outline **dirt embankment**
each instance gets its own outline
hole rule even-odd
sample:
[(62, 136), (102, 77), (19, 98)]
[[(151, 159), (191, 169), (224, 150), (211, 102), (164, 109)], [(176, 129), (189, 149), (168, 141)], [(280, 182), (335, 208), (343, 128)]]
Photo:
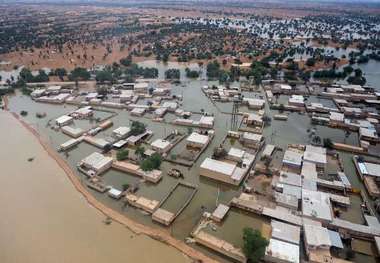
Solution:
[(100, 211), (100, 212), (109, 217), (113, 220), (125, 226), (135, 233), (138, 234), (144, 234), (152, 238), (172, 246), (196, 261), (203, 262), (218, 262), (210, 258), (199, 251), (187, 245), (182, 241), (175, 238), (170, 235), (169, 231), (153, 228), (136, 222), (130, 219), (116, 211), (106, 206), (100, 202), (91, 194), (87, 190), (81, 183), (76, 174), (61, 156), (46, 142), (42, 139), (38, 132), (25, 122), (15, 113), (11, 113), (24, 127), (34, 135), (44, 149), (57, 163), (64, 171), (76, 189), (78, 191), (83, 195), (87, 202)]

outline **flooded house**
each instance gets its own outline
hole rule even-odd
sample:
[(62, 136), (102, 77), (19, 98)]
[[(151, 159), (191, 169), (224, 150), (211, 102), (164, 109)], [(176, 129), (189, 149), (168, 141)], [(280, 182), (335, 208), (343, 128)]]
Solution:
[(86, 169), (86, 174), (91, 174), (92, 172), (95, 176), (96, 175), (100, 174), (111, 168), (113, 160), (111, 157), (107, 157), (97, 152), (95, 152), (85, 158), (80, 162), (78, 166), (82, 168)]
[(61, 131), (65, 134), (71, 136), (69, 137), (77, 138), (81, 136), (84, 132), (85, 131), (78, 127), (73, 127), (66, 125), (68, 126), (63, 126), (61, 129)]
[(209, 143), (210, 139), (208, 135), (206, 135), (200, 134), (196, 132), (192, 132), (186, 139), (187, 145), (191, 147), (198, 148), (202, 148)]
[(73, 123), (73, 117), (66, 115), (64, 115), (60, 117), (55, 120), (56, 125), (60, 126), (60, 127), (70, 124), (72, 121)]
[(166, 153), (167, 152), (171, 149), (172, 145), (169, 141), (162, 139), (158, 139), (154, 141), (151, 144), (152, 149), (162, 154)]
[(200, 175), (211, 178), (215, 180), (234, 185), (239, 185), (241, 181), (242, 181), (246, 174), (248, 169), (239, 167), (235, 164), (216, 160), (210, 158), (206, 158), (203, 162), (200, 167)]
[(120, 127), (119, 127), (112, 132), (113, 136), (114, 136), (118, 139), (120, 140), (125, 139), (130, 135), (131, 131), (130, 127), (122, 126)]

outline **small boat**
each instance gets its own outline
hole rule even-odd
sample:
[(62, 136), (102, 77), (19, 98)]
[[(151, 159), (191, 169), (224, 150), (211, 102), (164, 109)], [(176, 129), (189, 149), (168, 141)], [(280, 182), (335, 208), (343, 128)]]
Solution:
[(103, 222), (107, 225), (111, 224), (112, 223), (112, 219), (109, 217), (107, 217)]

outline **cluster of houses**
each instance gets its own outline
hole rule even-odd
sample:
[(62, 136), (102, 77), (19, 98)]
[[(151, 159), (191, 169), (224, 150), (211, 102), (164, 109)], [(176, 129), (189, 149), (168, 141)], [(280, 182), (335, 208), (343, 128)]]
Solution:
[[(372, 87), (348, 84), (335, 84), (327, 86), (315, 85), (311, 84), (307, 86), (299, 87), (281, 83), (276, 84), (264, 86), (267, 98), (273, 108), (278, 109), (291, 111), (306, 112), (311, 116), (313, 123), (330, 126), (329, 127), (342, 129), (348, 132), (357, 132), (359, 139), (359, 145), (351, 145), (340, 143), (335, 146), (341, 150), (354, 151), (376, 156), (380, 155), (380, 116), (376, 109), (380, 104), (380, 93), (375, 91)], [(274, 101), (273, 93), (275, 96), (282, 95), (288, 96), (288, 104), (279, 104)], [(309, 96), (313, 96), (317, 98), (332, 101), (328, 107), (321, 102), (309, 102)], [(287, 119), (284, 114), (279, 114), (274, 116), (275, 119)]]
[[(330, 162), (338, 159), (336, 153), (319, 146), (309, 145), (289, 145), (283, 153), (280, 170), (270, 174), (270, 195), (267, 202), (260, 202), (255, 191), (246, 191), (233, 198), (228, 205), (218, 204), (214, 212), (203, 214), (201, 221), (222, 224), (232, 207), (260, 215), (269, 221), (268, 232), (265, 236), (270, 244), (266, 247), (264, 260), (270, 262), (300, 262), (303, 249), (309, 261), (319, 263), (330, 262), (342, 263), (351, 262), (336, 256), (332, 250), (344, 251), (347, 246), (344, 241), (353, 237), (376, 241), (380, 248), (380, 223), (371, 211), (364, 213), (365, 224), (357, 224), (340, 218), (337, 207), (349, 208), (351, 204), (350, 195), (353, 189), (342, 168), (337, 170), (332, 179), (328, 173)], [(361, 153), (380, 153), (379, 125), (380, 115), (361, 106), (357, 103), (375, 106), (380, 102), (380, 94), (369, 88), (356, 85), (335, 85), (319, 90), (313, 87), (305, 87), (301, 90), (285, 83), (277, 83), (273, 85), (264, 87), (265, 99), (259, 93), (251, 97), (241, 97), (241, 89), (236, 87), (212, 86), (205, 86), (201, 89), (212, 101), (231, 102), (236, 100), (255, 112), (240, 113), (246, 127), (241, 127), (236, 131), (228, 131), (227, 138), (238, 141), (241, 146), (232, 144), (222, 156), (214, 155), (203, 160), (199, 168), (199, 175), (221, 183), (233, 186), (245, 185), (245, 180), (255, 174), (254, 165), (258, 154), (271, 160), (276, 149), (275, 145), (267, 145), (262, 152), (265, 141), (263, 134), (265, 113), (264, 108), (267, 101), (273, 106), (279, 108), (274, 97), (279, 94), (288, 96), (287, 103), (282, 110), (309, 112), (313, 121), (333, 127), (357, 132), (360, 145), (350, 148)], [(153, 132), (149, 130), (137, 135), (132, 135), (130, 126), (122, 126), (113, 130), (111, 136), (102, 139), (95, 134), (112, 126), (112, 120), (105, 121), (87, 131), (74, 125), (76, 120), (92, 118), (94, 114), (94, 106), (127, 109), (132, 116), (141, 117), (148, 114), (155, 121), (162, 121), (165, 115), (169, 113), (177, 116), (170, 124), (199, 128), (187, 135), (169, 136), (147, 143), (149, 155), (156, 152), (165, 158), (180, 140), (185, 139), (186, 148), (201, 154), (214, 138), (215, 117), (202, 113), (197, 121), (191, 113), (181, 109), (181, 100), (172, 96), (170, 88), (143, 80), (135, 83), (118, 84), (111, 88), (106, 97), (95, 92), (75, 95), (71, 91), (58, 86), (34, 90), (31, 95), (33, 99), (40, 102), (77, 104), (81, 107), (56, 119), (55, 123), (59, 130), (72, 138), (59, 147), (64, 151), (84, 141), (103, 150), (109, 148), (118, 150), (128, 146), (135, 146), (151, 137)], [(123, 195), (127, 203), (152, 215), (152, 219), (165, 225), (170, 225), (183, 208), (177, 214), (162, 208), (162, 202), (144, 197), (130, 191), (126, 192), (103, 184), (100, 175), (112, 168), (130, 174), (136, 175), (153, 184), (158, 184), (164, 175), (161, 170), (144, 171), (135, 163), (129, 160), (117, 161), (114, 156), (94, 152), (78, 163), (78, 169), (89, 178), (89, 186), (119, 200)], [(202, 230), (201, 223), (192, 234), (196, 242), (244, 263), (247, 260), (241, 249)], [(380, 198), (380, 163), (355, 157), (354, 163), (371, 196)], [(315, 95), (333, 100), (337, 108), (327, 107), (321, 103), (308, 102), (309, 95)], [(274, 119), (287, 120), (287, 115), (277, 114)], [(338, 149), (348, 149), (344, 144), (333, 144)], [(138, 103), (140, 99), (144, 100), (143, 104)]]
[[(230, 201), (229, 205), (219, 204), (213, 213), (205, 213), (192, 235), (197, 243), (204, 245), (240, 262), (247, 262), (245, 256), (240, 248), (203, 230), (208, 223), (222, 224), (231, 207), (251, 212), (270, 219), (269, 233), (261, 233), (269, 242), (265, 252), (264, 260), (268, 262), (301, 262), (301, 254), (304, 250), (309, 261), (318, 263), (329, 262), (346, 263), (351, 261), (338, 257), (336, 251), (344, 252), (347, 248), (347, 239), (355, 238), (371, 240), (380, 247), (379, 239), (380, 235), (380, 224), (374, 213), (364, 213), (365, 224), (354, 223), (340, 218), (336, 211), (336, 207), (350, 207), (351, 203), (350, 197), (347, 193), (352, 192), (352, 186), (343, 171), (338, 171), (334, 179), (326, 179), (328, 167), (334, 158), (338, 160), (334, 153), (328, 152), (326, 148), (310, 145), (289, 145), (283, 155), (281, 171), (271, 176), (272, 197), (267, 201), (263, 202), (254, 194), (242, 193)], [(234, 185), (240, 185), (240, 176), (246, 172), (233, 161), (246, 163), (248, 167), (252, 159), (242, 150), (231, 148), (224, 160), (215, 160), (208, 158), (200, 165), (200, 175), (209, 177), (215, 180)], [(380, 164), (359, 160), (358, 167), (367, 175), (377, 176)], [(274, 145), (269, 145), (262, 151), (262, 156), (271, 157), (275, 151)]]

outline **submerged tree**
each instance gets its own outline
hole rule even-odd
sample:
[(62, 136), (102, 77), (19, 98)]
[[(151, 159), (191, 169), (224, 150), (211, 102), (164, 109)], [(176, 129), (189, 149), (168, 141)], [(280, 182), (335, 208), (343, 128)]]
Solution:
[(140, 167), (143, 171), (151, 171), (160, 167), (162, 160), (161, 154), (155, 153), (154, 154), (150, 156), (141, 162)]
[(323, 144), (325, 148), (332, 149), (333, 147), (333, 143), (330, 138), (327, 138), (323, 139)]
[(123, 149), (118, 151), (117, 152), (116, 157), (118, 161), (121, 161), (127, 159), (129, 155), (129, 151), (127, 149)]
[(131, 127), (131, 134), (134, 135), (138, 135), (144, 133), (146, 130), (146, 125), (144, 123), (137, 121), (133, 121)]
[(243, 252), (247, 258), (248, 262), (259, 262), (261, 258), (265, 255), (265, 251), (266, 247), (269, 243), (261, 234), (258, 230), (254, 230), (251, 228), (247, 227), (243, 229)]

